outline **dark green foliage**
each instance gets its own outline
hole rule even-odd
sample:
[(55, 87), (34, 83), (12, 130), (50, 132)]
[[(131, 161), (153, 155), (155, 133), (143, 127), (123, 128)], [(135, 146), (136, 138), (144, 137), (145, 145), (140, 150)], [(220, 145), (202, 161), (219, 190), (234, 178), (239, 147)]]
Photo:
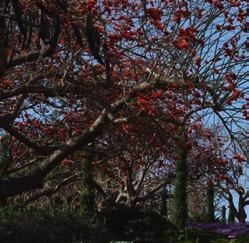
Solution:
[(179, 158), (176, 162), (176, 176), (175, 180), (174, 201), (174, 210), (173, 221), (175, 225), (180, 229), (178, 230), (184, 230), (186, 224), (187, 216), (187, 194), (186, 190), (187, 170), (186, 159), (187, 157), (185, 152), (181, 151), (180, 150), (178, 154)]
[(248, 243), (249, 241), (249, 236), (239, 236), (232, 242), (235, 243)]
[(220, 234), (213, 232), (207, 231), (191, 230), (186, 233), (187, 239), (183, 239), (182, 241), (178, 241), (178, 242), (189, 243), (197, 243), (195, 242), (202, 243), (228, 243), (229, 241), (226, 237)]
[(214, 210), (214, 187), (212, 183), (213, 182), (209, 182), (207, 186), (206, 197), (206, 206), (207, 218), (207, 222), (210, 222), (211, 223), (215, 221)]
[(94, 215), (95, 207), (95, 202), (94, 187), (92, 175), (92, 169), (91, 160), (92, 159), (88, 158), (82, 161), (82, 190), (80, 196), (80, 210), (81, 214), (88, 217)]
[(103, 223), (93, 224), (93, 221), (89, 220), (79, 215), (78, 212), (70, 209), (55, 209), (51, 208), (37, 209), (20, 209), (2, 208), (0, 211), (0, 242), (9, 243), (22, 243), (65, 242), (86, 242), (101, 243), (117, 241), (148, 242), (153, 242), (157, 243), (164, 242), (176, 242), (177, 230), (175, 226), (161, 218), (160, 215), (154, 212), (142, 212), (132, 208), (106, 209), (99, 217), (108, 227), (109, 233)]
[[(208, 231), (194, 230), (178, 233), (177, 228), (172, 224), (164, 220), (158, 213), (150, 211), (143, 212), (133, 208), (124, 207), (112, 208), (107, 209), (98, 216), (103, 219), (108, 227), (109, 233), (103, 223), (95, 224), (91, 221), (87, 220), (79, 215), (78, 212), (68, 208), (60, 209), (47, 208), (41, 209), (18, 209), (4, 208), (0, 209), (0, 242), (9, 243), (25, 243), (66, 242), (86, 242), (101, 243), (117, 241), (130, 241), (138, 243), (148, 242), (161, 243), (172, 243), (181, 242), (188, 243), (192, 242), (207, 243), (215, 243), (228, 242), (226, 237), (216, 233)], [(247, 242), (248, 238), (244, 237), (239, 237), (237, 242)]]
[[(12, 159), (12, 151), (11, 136), (7, 135), (6, 135), (2, 137), (2, 141), (0, 143), (0, 178), (4, 176), (9, 165)], [(0, 206), (2, 206), (6, 205), (6, 199), (0, 196)]]
[(165, 218), (166, 220), (168, 217), (168, 209), (167, 194), (167, 190), (166, 192), (165, 188), (163, 188), (161, 194), (161, 203), (160, 212), (161, 216)]
[[(37, 243), (54, 242), (107, 242), (106, 237), (106, 233), (99, 227), (95, 225), (92, 225), (81, 217), (79, 217), (78, 212), (70, 210), (62, 210), (47, 208), (48, 209), (16, 210), (8, 208), (2, 208), (0, 211), (0, 242), (9, 243), (29, 243), (33, 242)], [(102, 238), (102, 241), (98, 240)]]
[(189, 219), (190, 222), (207, 222), (207, 217), (206, 213), (200, 213), (196, 212), (198, 213), (193, 213)]
[(229, 243), (229, 239), (225, 236), (221, 234), (214, 232), (206, 230), (205, 231), (201, 230), (186, 230), (183, 232), (174, 233), (176, 232), (171, 230), (169, 233), (167, 233), (165, 240), (162, 242), (171, 243)]
[(165, 242), (163, 239), (166, 230), (171, 226), (170, 231), (171, 234), (173, 229), (176, 231), (175, 227), (171, 224), (166, 222), (162, 217), (155, 212), (150, 211), (146, 212), (142, 212), (137, 209), (125, 206), (119, 205), (120, 206), (105, 209), (101, 212), (99, 216), (103, 219), (106, 225), (108, 232), (112, 235), (112, 239), (117, 240), (131, 240), (135, 242)]
[(12, 153), (11, 137), (7, 135), (6, 135), (2, 137), (2, 142), (0, 142), (0, 177), (3, 176), (6, 170), (8, 165), (12, 158)]
[(135, 221), (140, 219), (144, 217), (144, 213), (141, 212), (134, 208), (132, 208), (119, 205), (121, 206), (115, 207), (107, 208), (103, 210), (102, 211), (99, 215), (105, 222), (108, 231), (112, 234), (116, 235), (120, 235), (121, 237), (124, 232), (125, 227), (127, 227), (130, 221)]

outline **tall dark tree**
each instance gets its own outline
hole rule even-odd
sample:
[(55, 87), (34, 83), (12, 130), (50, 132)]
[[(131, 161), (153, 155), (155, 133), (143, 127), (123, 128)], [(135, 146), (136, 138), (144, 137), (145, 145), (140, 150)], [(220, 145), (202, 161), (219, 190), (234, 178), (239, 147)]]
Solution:
[(184, 127), (180, 127), (179, 132), (178, 139), (179, 145), (177, 148), (177, 152), (176, 154), (177, 158), (175, 162), (176, 169), (175, 172), (176, 173), (174, 187), (175, 185), (174, 194), (174, 216), (173, 221), (176, 226), (182, 231), (185, 229), (187, 220), (187, 176), (188, 178), (187, 169), (187, 152), (184, 148), (183, 145), (185, 142), (184, 134), (185, 130)]
[(82, 190), (80, 194), (80, 211), (83, 216), (93, 216), (96, 211), (95, 198), (95, 190), (93, 176), (92, 163), (94, 158), (92, 153), (88, 153), (86, 152), (84, 156), (84, 158), (81, 163), (82, 179)]
[(209, 179), (206, 191), (206, 209), (207, 217), (207, 221), (211, 223), (215, 221), (214, 203), (214, 185), (211, 179), (210, 181)]

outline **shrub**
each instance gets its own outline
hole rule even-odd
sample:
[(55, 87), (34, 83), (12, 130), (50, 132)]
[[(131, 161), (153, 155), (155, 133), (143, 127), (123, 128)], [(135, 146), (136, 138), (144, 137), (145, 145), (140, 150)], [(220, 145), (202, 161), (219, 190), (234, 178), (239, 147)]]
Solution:
[(16, 242), (21, 243), (35, 242), (39, 243), (46, 242), (71, 242), (75, 240), (98, 242), (98, 238), (103, 240), (100, 242), (105, 242), (106, 235), (102, 229), (97, 225), (90, 224), (87, 220), (79, 216), (78, 213), (72, 210), (65, 210), (48, 208), (44, 209), (28, 209), (16, 210), (9, 208), (0, 209), (0, 242), (12, 243)]

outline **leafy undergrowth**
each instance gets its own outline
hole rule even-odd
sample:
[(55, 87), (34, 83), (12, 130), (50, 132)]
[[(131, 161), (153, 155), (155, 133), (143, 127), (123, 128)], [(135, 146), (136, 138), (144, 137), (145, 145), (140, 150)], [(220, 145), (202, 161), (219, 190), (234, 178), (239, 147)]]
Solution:
[(180, 235), (174, 240), (168, 241), (171, 243), (177, 242), (182, 243), (232, 243), (249, 243), (249, 236), (245, 235), (237, 236), (236, 238), (230, 237), (226, 235), (206, 230), (207, 231), (197, 230), (188, 230), (187, 233)]
[(84, 218), (79, 215), (79, 212), (69, 209), (55, 209), (51, 208), (41, 209), (24, 209), (0, 208), (0, 242), (11, 243), (29, 243), (58, 242), (62, 243), (65, 242), (83, 243), (87, 242), (100, 243), (121, 241), (144, 242), (176, 242), (175, 237), (177, 234), (175, 228), (172, 224), (165, 221), (156, 213), (152, 212), (136, 212), (130, 212), (131, 218), (127, 212), (120, 210), (117, 212), (112, 210), (100, 215), (89, 218)]
[[(76, 243), (91, 242), (96, 243), (115, 242), (119, 242), (123, 241), (137, 243), (147, 242), (164, 243), (222, 243), (249, 243), (249, 237), (244, 235), (247, 229), (247, 225), (196, 224), (189, 227), (187, 231), (181, 234), (177, 232), (176, 228), (170, 223), (161, 218), (156, 212), (130, 212), (131, 217), (126, 209), (115, 211), (108, 211), (104, 214), (89, 218), (80, 217), (78, 212), (70, 209), (55, 209), (51, 208), (39, 209), (24, 209), (0, 208), (0, 242), (11, 243), (27, 243), (59, 242), (63, 243), (72, 242)], [(230, 237), (232, 234), (236, 237), (231, 241)]]
[(235, 243), (249, 243), (249, 236), (239, 236), (232, 242)]
[[(11, 243), (25, 243), (38, 242), (36, 243), (51, 242), (105, 242), (106, 234), (100, 225), (91, 223), (90, 220), (80, 218), (73, 210), (60, 210), (48, 208), (47, 209), (17, 210), (6, 208), (0, 210), (0, 242)], [(99, 241), (100, 238), (104, 241)]]
[(229, 239), (225, 236), (224, 235), (209, 231), (204, 231), (194, 230), (190, 230), (192, 231), (188, 231), (186, 236), (185, 239), (180, 240), (179, 242), (186, 243), (228, 243), (229, 241)]
[[(191, 242), (197, 242), (195, 241), (194, 240), (199, 239), (198, 243), (203, 242), (203, 243), (208, 242), (223, 242), (244, 243), (249, 243), (249, 225), (245, 224), (241, 224), (237, 223), (233, 224), (226, 224), (214, 223), (210, 224), (206, 223), (193, 223), (188, 226), (188, 230), (189, 234), (188, 239), (190, 239), (193, 241), (189, 241)], [(207, 240), (210, 239), (209, 241)]]

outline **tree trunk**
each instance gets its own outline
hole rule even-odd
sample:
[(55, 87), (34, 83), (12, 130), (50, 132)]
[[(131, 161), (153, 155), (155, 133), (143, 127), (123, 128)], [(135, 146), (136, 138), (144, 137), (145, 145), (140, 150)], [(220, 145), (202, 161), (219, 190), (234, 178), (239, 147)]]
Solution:
[(229, 210), (228, 223), (230, 224), (235, 223), (235, 218), (237, 215), (237, 210), (234, 205), (233, 198), (233, 197), (230, 191), (228, 191), (228, 197), (227, 199), (229, 203)]
[(221, 220), (224, 225), (226, 222), (226, 208), (223, 204), (221, 212)]
[(167, 192), (165, 188), (163, 186), (161, 193), (161, 207), (160, 212), (162, 216), (166, 219), (168, 218), (168, 212), (167, 197)]
[(208, 182), (206, 194), (206, 203), (207, 221), (211, 223), (215, 221), (214, 210), (214, 186), (211, 180), (208, 181)]
[(187, 194), (186, 190), (187, 178), (187, 152), (180, 146), (184, 144), (183, 133), (182, 131), (179, 137), (181, 142), (181, 145), (179, 145), (178, 152), (178, 158), (176, 161), (176, 176), (175, 180), (174, 201), (174, 213), (173, 220), (174, 224), (178, 227), (178, 229), (182, 231), (185, 229), (187, 218)]
[(229, 206), (229, 210), (228, 223), (230, 224), (235, 223), (236, 208), (234, 206), (230, 205)]
[(95, 200), (94, 183), (92, 173), (92, 158), (91, 154), (86, 154), (85, 158), (82, 162), (82, 190), (80, 196), (80, 211), (81, 215), (88, 216), (90, 216), (94, 214), (95, 208)]
[(240, 223), (245, 223), (246, 221), (247, 214), (246, 213), (244, 208), (240, 209), (239, 210), (238, 215), (238, 219)]
[[(8, 31), (5, 23), (7, 19), (2, 16), (0, 16), (0, 23), (1, 21), (0, 29), (1, 33), (0, 44), (0, 77), (1, 79), (4, 75), (7, 64), (7, 59), (8, 35)], [(4, 3), (0, 3), (0, 8), (5, 9)]]
[(243, 193), (239, 194), (239, 198), (238, 213), (238, 219), (240, 223), (245, 223), (246, 221), (247, 215), (245, 211), (244, 202), (243, 194), (241, 194)]

